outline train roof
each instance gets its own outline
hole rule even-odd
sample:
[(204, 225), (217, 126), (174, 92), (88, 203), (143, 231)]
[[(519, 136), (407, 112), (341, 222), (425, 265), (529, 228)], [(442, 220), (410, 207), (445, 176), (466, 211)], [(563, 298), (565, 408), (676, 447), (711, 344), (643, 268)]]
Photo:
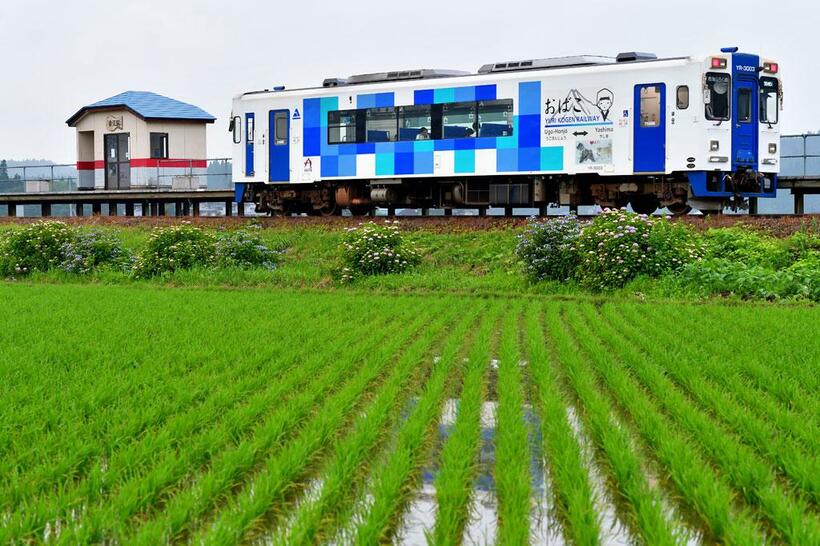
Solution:
[(655, 54), (640, 52), (623, 52), (614, 57), (594, 55), (582, 55), (490, 63), (481, 66), (477, 72), (471, 72), (448, 69), (421, 69), (360, 74), (344, 78), (325, 78), (321, 87), (306, 87), (287, 89), (283, 86), (238, 94), (237, 99), (245, 96), (315, 90), (329, 90), (342, 87), (355, 87), (368, 84), (381, 84), (393, 82), (404, 82), (437, 79), (441, 80), (516, 73), (530, 71), (542, 71), (572, 69), (581, 70), (602, 67), (624, 66), (640, 63), (649, 63), (686, 60), (692, 57), (672, 57), (658, 58)]

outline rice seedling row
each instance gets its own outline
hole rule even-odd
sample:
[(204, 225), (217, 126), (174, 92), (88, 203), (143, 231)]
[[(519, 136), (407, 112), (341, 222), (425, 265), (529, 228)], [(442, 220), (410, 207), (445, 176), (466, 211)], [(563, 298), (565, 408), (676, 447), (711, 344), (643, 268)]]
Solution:
[[(635, 351), (626, 351), (626, 347), (621, 347), (626, 354), (618, 353), (618, 362), (624, 365), (641, 380), (657, 402), (673, 421), (674, 425), (686, 430), (697, 443), (698, 450), (712, 461), (720, 470), (727, 481), (748, 503), (758, 518), (765, 519), (772, 529), (791, 542), (795, 539), (818, 536), (804, 501), (794, 498), (775, 481), (771, 469), (760, 462), (750, 450), (746, 449), (724, 430), (720, 429), (708, 416), (692, 407), (691, 403), (660, 373), (648, 366)], [(575, 330), (581, 345), (594, 361), (603, 379), (610, 385), (617, 384), (624, 394), (629, 392), (631, 396), (647, 396), (625, 369), (614, 364), (612, 358), (608, 357), (607, 348), (597, 337), (604, 329), (597, 323), (594, 332), (575, 309), (569, 309), (566, 316)]]
[[(305, 390), (314, 394), (313, 400), (319, 396), (318, 384), (328, 375), (345, 370), (344, 361), (337, 367), (320, 372), (324, 361), (314, 355), (303, 362), (301, 367), (292, 374), (278, 382), (257, 397), (249, 400), (234, 412), (228, 414), (200, 435), (188, 442), (184, 453), (178, 453), (173, 444), (164, 451), (156, 453), (153, 457), (154, 463), (150, 470), (144, 473), (126, 468), (127, 479), (109, 498), (100, 498), (97, 505), (86, 508), (80, 523), (83, 529), (83, 539), (94, 540), (110, 534), (121, 535), (122, 529), (130, 518), (137, 516), (146, 517), (146, 511), (174, 491), (168, 491), (190, 473), (196, 479), (195, 471), (209, 462), (214, 453), (233, 448), (247, 436), (253, 438), (252, 426), (258, 428), (259, 422), (275, 404), (292, 404), (294, 397)], [(360, 336), (371, 324), (364, 323), (360, 329), (352, 329), (350, 340)], [(357, 347), (357, 353), (354, 358), (362, 356), (371, 346)], [(297, 418), (301, 413), (292, 411), (286, 417)], [(388, 324), (387, 332), (398, 323)], [(325, 389), (334, 383), (324, 381)], [(341, 380), (336, 374), (335, 381)]]
[[(743, 366), (733, 367), (731, 371), (745, 381), (746, 385), (763, 392), (790, 410), (804, 411), (817, 406), (817, 398), (808, 394), (820, 388), (818, 370), (809, 364), (820, 360), (820, 354), (814, 349), (808, 338), (814, 333), (812, 315), (814, 310), (806, 310), (806, 316), (790, 317), (779, 317), (776, 309), (771, 315), (754, 316), (747, 310), (742, 309), (734, 310), (734, 317), (721, 308), (710, 308), (704, 312), (685, 307), (683, 312), (676, 314), (674, 318), (691, 337), (698, 340), (697, 348), (730, 356), (726, 363), (743, 362)], [(722, 337), (714, 335), (715, 329), (738, 322), (743, 318), (748, 319), (750, 326), (742, 327), (732, 333), (733, 343), (729, 344)], [(662, 316), (647, 306), (627, 306), (649, 316), (669, 322), (674, 317)], [(801, 351), (787, 350), (795, 347), (803, 347)], [(814, 315), (815, 320), (820, 320), (820, 316)], [(790, 327), (784, 328), (787, 322)]]
[(285, 502), (293, 481), (301, 479), (310, 465), (318, 463), (324, 449), (336, 438), (356, 408), (360, 406), (365, 389), (386, 372), (394, 377), (408, 375), (417, 364), (424, 360), (424, 356), (441, 333), (441, 327), (449, 322), (455, 313), (452, 309), (434, 319), (430, 326), (406, 350), (391, 368), (390, 361), (397, 347), (380, 352), (378, 357), (368, 366), (363, 367), (351, 383), (331, 399), (331, 404), (303, 429), (302, 433), (277, 456), (266, 461), (263, 469), (241, 493), (233, 497), (228, 507), (220, 513), (213, 525), (204, 528), (194, 537), (194, 541), (209, 544), (234, 544), (239, 540), (276, 507)]
[[(647, 444), (678, 490), (678, 496), (701, 518), (704, 530), (716, 540), (732, 543), (760, 543), (765, 539), (747, 510), (735, 511), (733, 492), (721, 478), (717, 476), (690, 441), (672, 430), (668, 421), (640, 391), (630, 390), (622, 376), (614, 375), (608, 383), (618, 402), (632, 419), (636, 429)], [(572, 335), (564, 321), (566, 308), (547, 311), (547, 324), (550, 337), (555, 341), (557, 352), (562, 363), (568, 366), (577, 363), (574, 373), (593, 374), (591, 360), (598, 356), (602, 362), (596, 364), (612, 367), (612, 363), (605, 359), (600, 352), (584, 350), (582, 359), (572, 358), (581, 349), (578, 338)]]
[(665, 339), (661, 332), (654, 331), (661, 325), (649, 321), (640, 323), (634, 329), (628, 312), (613, 313), (608, 309), (602, 313), (612, 329), (617, 326), (624, 343), (632, 343), (649, 357), (649, 361), (657, 366), (664, 358), (664, 352), (671, 349), (680, 356), (674, 366), (661, 367), (663, 371), (693, 400), (733, 430), (743, 442), (753, 448), (786, 477), (803, 493), (817, 506), (820, 495), (820, 468), (816, 455), (809, 452), (787, 435), (783, 435), (766, 421), (758, 417), (736, 399), (733, 393), (718, 387), (711, 381), (699, 375), (699, 369), (703, 367), (703, 361), (699, 360), (697, 365), (686, 353), (686, 346), (672, 336), (664, 350), (659, 350), (658, 345), (648, 343), (646, 333), (650, 333), (651, 339)]
[[(348, 291), (302, 292), (175, 290), (141, 287), (11, 285), (0, 285), (8, 311), (0, 319), (0, 543), (115, 544), (414, 544), (457, 545), (472, 541), (517, 545), (543, 543), (546, 536), (568, 544), (819, 543), (817, 432), (820, 340), (812, 332), (814, 310), (803, 308), (640, 305), (627, 303), (394, 295)], [(761, 330), (781, 336), (752, 345)], [(537, 515), (548, 513), (548, 530)], [(745, 327), (753, 317), (758, 331)]]
[[(128, 541), (139, 544), (151, 544), (164, 540), (175, 540), (193, 529), (196, 520), (217, 504), (221, 496), (228, 494), (242, 476), (256, 468), (269, 451), (280, 449), (287, 436), (314, 413), (314, 409), (323, 397), (334, 391), (355, 370), (355, 366), (369, 352), (374, 350), (383, 339), (376, 337), (373, 342), (361, 347), (354, 347), (339, 355), (338, 365), (329, 369), (329, 373), (321, 374), (317, 382), (286, 406), (281, 406), (261, 425), (250, 440), (220, 454), (206, 473), (197, 477), (196, 482), (190, 487), (180, 491), (172, 497), (158, 516), (137, 529), (136, 533)], [(418, 331), (424, 320), (406, 321), (408, 337)], [(321, 405), (315, 412), (325, 410)]]
[(625, 512), (633, 534), (647, 544), (660, 545), (674, 545), (679, 543), (682, 532), (664, 517), (660, 493), (650, 487), (643, 472), (641, 460), (632, 445), (632, 439), (626, 429), (619, 424), (608, 400), (603, 396), (591, 375), (583, 372), (576, 353), (565, 353), (564, 360), (567, 371), (566, 375), (583, 409), (581, 413), (585, 427), (601, 454), (604, 468), (608, 470), (616, 489), (616, 494)]
[(531, 398), (540, 416), (543, 450), (547, 468), (551, 477), (553, 501), (557, 518), (561, 522), (565, 537), (568, 542), (579, 545), (589, 545), (598, 544), (600, 540), (599, 523), (588, 473), (584, 467), (581, 451), (566, 415), (568, 403), (560, 389), (555, 353), (548, 351), (544, 338), (544, 328), (541, 305), (534, 305), (529, 308), (526, 319), (526, 341), (530, 372), (532, 377), (532, 391)]
[(433, 543), (444, 546), (460, 544), (469, 514), (470, 495), (476, 475), (481, 441), (481, 409), (487, 393), (487, 372), (489, 365), (493, 333), (497, 327), (498, 306), (494, 306), (482, 322), (466, 362), (455, 424), (443, 447), (440, 457), (440, 466), (435, 482), (437, 509), (435, 525), (433, 532)]
[(387, 541), (394, 530), (400, 513), (411, 497), (413, 491), (419, 486), (418, 479), (425, 456), (429, 451), (431, 433), (437, 430), (437, 421), (445, 395), (455, 380), (453, 370), (457, 368), (456, 363), (472, 336), (468, 336), (468, 328), (474, 325), (478, 314), (474, 312), (484, 310), (480, 307), (472, 310), (452, 333), (421, 394), (406, 420), (399, 429), (394, 443), (381, 463), (374, 468), (372, 482), (368, 488), (369, 497), (373, 499), (367, 506), (367, 516), (355, 529), (355, 544), (374, 545)]

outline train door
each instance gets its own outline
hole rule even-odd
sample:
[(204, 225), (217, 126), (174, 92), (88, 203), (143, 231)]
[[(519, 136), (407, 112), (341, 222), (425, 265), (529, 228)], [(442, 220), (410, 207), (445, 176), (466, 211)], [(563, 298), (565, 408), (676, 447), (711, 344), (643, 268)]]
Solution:
[(289, 141), (290, 110), (273, 110), (269, 112), (269, 130), (270, 134), (269, 143), (269, 181), (274, 182), (286, 182), (290, 180), (290, 152)]
[(733, 97), (735, 107), (733, 111), (732, 148), (733, 170), (737, 171), (740, 166), (752, 169), (756, 168), (757, 137), (758, 127), (758, 111), (757, 104), (758, 98), (757, 81), (753, 79), (745, 79), (735, 78)]
[(633, 121), (633, 141), (634, 145), (633, 168), (636, 173), (665, 172), (666, 139), (665, 112), (665, 84), (661, 83), (637, 84), (634, 89), (634, 110), (636, 114)]
[(105, 185), (106, 189), (130, 189), (130, 170), (129, 133), (104, 134), (105, 162)]
[(254, 157), (255, 135), (255, 113), (246, 113), (246, 119), (245, 128), (246, 132), (245, 157), (245, 174), (247, 177), (251, 177), (255, 175)]

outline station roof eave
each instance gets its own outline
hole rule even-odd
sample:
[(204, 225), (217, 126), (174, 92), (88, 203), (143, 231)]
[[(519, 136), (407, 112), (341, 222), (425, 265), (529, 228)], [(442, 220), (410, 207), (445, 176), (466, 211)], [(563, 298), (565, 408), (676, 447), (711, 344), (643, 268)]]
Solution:
[(125, 109), (143, 120), (152, 121), (187, 121), (207, 123), (214, 123), (216, 118), (199, 107), (150, 92), (129, 91), (83, 107), (66, 121), (67, 125), (74, 127), (87, 113)]

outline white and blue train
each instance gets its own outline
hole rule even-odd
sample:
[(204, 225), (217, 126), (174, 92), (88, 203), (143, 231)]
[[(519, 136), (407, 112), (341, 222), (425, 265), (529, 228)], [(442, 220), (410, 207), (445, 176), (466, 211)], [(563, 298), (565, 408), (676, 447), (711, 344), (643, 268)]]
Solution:
[(778, 62), (724, 47), (720, 53), (703, 58), (684, 57), (659, 59), (648, 53), (623, 53), (615, 57), (582, 56), (485, 64), (475, 74), (449, 70), (417, 70), (359, 75), (325, 80), (322, 87), (289, 90), (282, 87), (243, 94), (234, 99), (231, 126), (233, 141), (233, 176), (238, 201), (255, 202), (258, 212), (281, 213), (338, 214), (344, 208), (361, 215), (377, 207), (504, 208), (593, 205), (620, 207), (629, 203), (637, 211), (647, 213), (666, 206), (674, 213), (685, 213), (692, 207), (705, 211), (721, 210), (728, 204), (741, 205), (750, 197), (774, 197), (777, 185), (779, 130), (782, 90)]

